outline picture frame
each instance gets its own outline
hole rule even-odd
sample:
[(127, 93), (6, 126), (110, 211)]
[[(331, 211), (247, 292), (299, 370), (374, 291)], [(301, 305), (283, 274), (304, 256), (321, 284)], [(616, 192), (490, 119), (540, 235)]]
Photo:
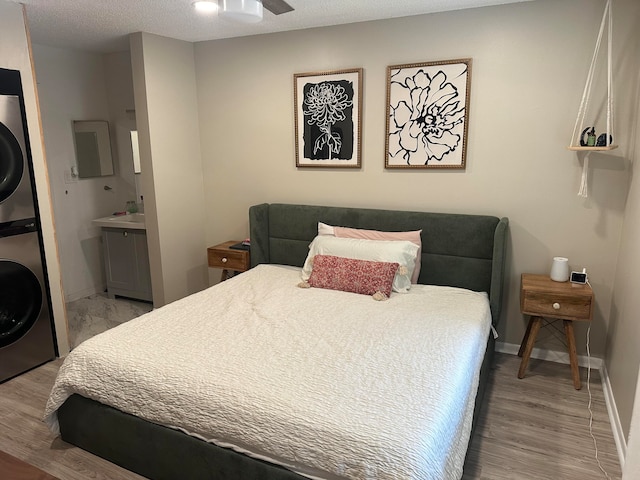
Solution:
[(466, 161), (472, 62), (471, 58), (387, 66), (387, 111), (385, 146), (385, 169), (426, 169), (430, 168), (465, 169)]
[(333, 71), (294, 74), (294, 103), (296, 167), (361, 168), (362, 75), (363, 68), (355, 68)]

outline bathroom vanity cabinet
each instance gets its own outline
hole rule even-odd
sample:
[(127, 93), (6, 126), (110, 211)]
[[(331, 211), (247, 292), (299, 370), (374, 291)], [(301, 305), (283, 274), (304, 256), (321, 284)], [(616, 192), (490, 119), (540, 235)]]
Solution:
[(148, 250), (146, 236), (146, 230), (140, 229), (134, 229), (102, 227), (102, 236), (108, 296), (113, 299), (116, 295), (147, 301), (152, 301), (152, 294)]

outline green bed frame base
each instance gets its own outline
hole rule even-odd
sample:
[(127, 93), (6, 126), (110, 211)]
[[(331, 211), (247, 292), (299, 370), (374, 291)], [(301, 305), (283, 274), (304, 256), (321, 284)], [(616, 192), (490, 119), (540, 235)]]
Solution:
[(66, 400), (58, 412), (61, 434), (63, 440), (148, 478), (156, 480), (211, 480), (215, 479), (258, 480), (299, 480), (304, 478), (284, 468), (206, 442), (173, 429), (146, 421), (90, 399), (74, 394)]
[[(493, 326), (499, 324), (503, 292), (508, 219), (489, 216), (450, 214), (282, 204), (262, 204), (249, 208), (252, 267), (263, 262), (302, 266), (307, 254), (309, 244), (317, 233), (317, 222), (340, 226), (390, 231), (422, 230), (422, 263), (419, 283), (455, 286), (489, 293)], [(291, 480), (305, 478), (284, 468), (203, 441), (176, 430), (149, 422), (78, 395), (72, 395), (58, 411), (62, 439), (134, 472), (154, 480)], [(480, 375), (480, 381), (474, 409), (474, 429), (489, 383), (495, 340), (490, 333)]]

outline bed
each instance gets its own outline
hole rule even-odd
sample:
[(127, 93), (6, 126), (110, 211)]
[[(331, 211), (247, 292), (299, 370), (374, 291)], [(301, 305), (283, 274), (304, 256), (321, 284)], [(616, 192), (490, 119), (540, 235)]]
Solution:
[[(265, 203), (249, 208), (252, 269), (223, 283), (166, 306), (84, 343), (65, 360), (47, 407), (47, 420), (64, 440), (152, 479), (459, 478), (472, 425), (481, 407), (492, 358), (494, 338), (490, 333), (500, 321), (508, 219), (498, 217)], [(389, 232), (421, 231), (422, 246), (418, 282), (407, 294), (393, 293), (386, 302), (376, 302), (367, 296), (299, 286), (300, 272), (318, 230), (318, 223)], [(434, 395), (447, 405), (445, 417), (434, 416), (426, 397)], [(440, 328), (427, 328), (417, 311), (427, 305)], [(409, 383), (417, 397), (402, 397), (395, 382)], [(228, 339), (245, 333), (255, 343), (242, 345)], [(147, 386), (147, 382), (168, 386), (166, 393)], [(233, 385), (221, 388), (217, 379), (226, 377)], [(425, 385), (415, 380), (432, 377), (436, 383)], [(89, 372), (91, 377), (76, 385), (75, 379)], [(403, 411), (401, 416), (379, 414), (383, 411)], [(130, 352), (143, 351), (147, 364)], [(442, 344), (443, 350), (430, 354), (432, 346)], [(379, 358), (390, 359), (379, 372)], [(222, 421), (229, 432), (216, 432)], [(129, 405), (131, 391), (136, 395), (135, 405)], [(353, 442), (359, 444), (360, 451), (350, 452)], [(125, 385), (124, 393), (116, 393), (116, 385)], [(467, 336), (469, 348), (459, 347)], [(380, 440), (389, 437), (394, 447)], [(162, 365), (168, 357), (171, 369)]]

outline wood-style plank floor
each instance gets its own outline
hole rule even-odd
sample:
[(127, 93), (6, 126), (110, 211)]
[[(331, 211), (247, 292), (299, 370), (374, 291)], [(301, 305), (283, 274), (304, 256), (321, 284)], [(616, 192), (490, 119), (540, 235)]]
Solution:
[[(55, 437), (41, 420), (47, 398), (52, 387), (62, 360), (57, 359), (0, 385), (0, 450), (1, 450), (63, 480), (139, 480), (143, 478), (69, 444)], [(5, 478), (0, 471), (0, 478)]]
[[(531, 359), (524, 378), (518, 379), (517, 374), (521, 359), (515, 355), (496, 354), (496, 361), (488, 389), (489, 401), (485, 404), (469, 448), (463, 480), (598, 480), (607, 478), (596, 463), (594, 444), (589, 431), (588, 391), (586, 383), (587, 371), (581, 368), (582, 390), (574, 389), (569, 365)], [(597, 441), (598, 458), (611, 480), (621, 479), (621, 469), (606, 408), (599, 371), (592, 369), (590, 387), (592, 395), (593, 433)]]
[(55, 477), (27, 463), (4, 452), (0, 451), (0, 473), (3, 478), (13, 480), (60, 480)]
[[(526, 378), (520, 380), (516, 378), (519, 362), (519, 357), (496, 353), (496, 361), (486, 403), (474, 436), (471, 442), (463, 479), (510, 480), (586, 480), (606, 478), (596, 465), (593, 441), (589, 434), (588, 393), (585, 384), (580, 392), (573, 389), (569, 366), (531, 359)], [(107, 479), (112, 480), (138, 480), (143, 478), (64, 442), (52, 435), (41, 421), (42, 412), (59, 367), (62, 362), (58, 359), (0, 385), (0, 449), (63, 480)], [(621, 475), (598, 372), (592, 370), (591, 389), (593, 397), (592, 408), (594, 413), (593, 432), (598, 442), (599, 457), (611, 480), (619, 479)], [(587, 373), (583, 370), (583, 383)]]

